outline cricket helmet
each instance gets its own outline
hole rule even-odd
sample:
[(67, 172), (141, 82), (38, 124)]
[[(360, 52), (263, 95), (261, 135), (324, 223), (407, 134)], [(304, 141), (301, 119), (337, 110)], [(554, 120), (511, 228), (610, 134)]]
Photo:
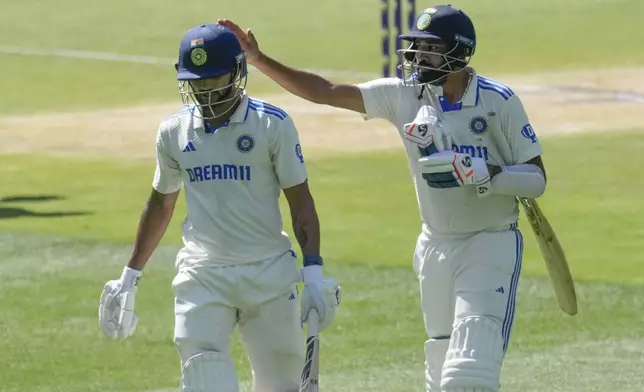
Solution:
[[(234, 33), (226, 27), (216, 24), (205, 24), (194, 27), (186, 33), (181, 41), (179, 48), (178, 60), (175, 65), (180, 94), (185, 105), (197, 107), (203, 118), (208, 119), (219, 117), (225, 113), (214, 114), (214, 107), (240, 98), (246, 85), (248, 72), (245, 54)], [(222, 86), (217, 88), (204, 90), (195, 88), (195, 81), (222, 77), (230, 73), (230, 79)]]
[(443, 84), (449, 74), (460, 71), (468, 65), (476, 47), (476, 33), (471, 19), (461, 10), (449, 5), (438, 5), (424, 10), (416, 20), (414, 25), (409, 32), (399, 35), (400, 39), (411, 42), (408, 48), (398, 50), (403, 75), (406, 82), (425, 84), (426, 83), (439, 86)]

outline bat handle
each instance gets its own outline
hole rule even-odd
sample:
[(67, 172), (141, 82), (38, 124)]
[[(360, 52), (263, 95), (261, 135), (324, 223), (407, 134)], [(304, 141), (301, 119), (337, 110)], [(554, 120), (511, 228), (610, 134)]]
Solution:
[(316, 309), (310, 309), (308, 315), (307, 321), (308, 327), (308, 336), (311, 337), (318, 336), (319, 332), (319, 315)]

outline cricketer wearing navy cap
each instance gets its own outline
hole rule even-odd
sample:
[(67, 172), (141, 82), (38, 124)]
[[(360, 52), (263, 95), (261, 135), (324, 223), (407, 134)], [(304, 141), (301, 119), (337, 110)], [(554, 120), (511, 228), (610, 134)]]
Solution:
[(423, 10), (422, 14), (418, 17), (415, 24), (409, 32), (398, 36), (404, 40), (411, 41), (410, 48), (399, 50), (399, 54), (403, 56), (406, 61), (402, 67), (404, 78), (422, 83), (429, 83), (436, 86), (443, 85), (450, 73), (457, 72), (466, 67), (475, 51), (476, 41), (475, 29), (469, 17), (462, 11), (449, 5), (440, 5)]
[(318, 75), (282, 64), (262, 51), (250, 29), (245, 31), (228, 19), (217, 21), (232, 30), (240, 41), (250, 63), (292, 93), (312, 102), (350, 110), (362, 114), (366, 120), (377, 118), (388, 120), (397, 130), (403, 142), (423, 224), (416, 243), (413, 264), (420, 288), (420, 300), (427, 338), (424, 345), (426, 392), (499, 392), (501, 369), (512, 331), (523, 250), (523, 238), (517, 224), (519, 211), (517, 197), (539, 198), (546, 190), (546, 174), (541, 157), (542, 148), (519, 97), (509, 86), (481, 75), (468, 65), (476, 47), (476, 36), (472, 21), (463, 11), (448, 5), (437, 5), (423, 10), (410, 31), (399, 38), (410, 41), (409, 47), (398, 52), (402, 57), (405, 78), (381, 78), (357, 84), (336, 83)]
[(180, 43), (178, 59), (175, 65), (179, 82), (179, 88), (184, 104), (188, 105), (195, 104), (197, 111), (213, 128), (217, 127), (226, 120), (225, 115), (232, 112), (240, 102), (247, 80), (247, 68), (245, 56), (238, 41), (232, 32), (223, 26), (210, 24), (196, 26), (186, 33)]
[[(238, 328), (249, 356), (256, 392), (298, 391), (306, 356), (301, 326), (306, 322), (311, 330), (323, 331), (332, 321), (341, 297), (337, 279), (324, 279), (320, 249), (320, 224), (308, 182), (308, 176), (297, 129), (288, 113), (276, 106), (248, 95), (245, 90), (247, 76), (246, 57), (234, 33), (225, 27), (211, 24), (195, 26), (181, 40), (176, 68), (184, 109), (168, 117), (159, 125), (156, 141), (156, 167), (150, 196), (140, 220), (133, 252), (119, 279), (108, 281), (103, 289), (99, 306), (99, 324), (105, 335), (113, 339), (126, 339), (135, 332), (138, 322), (134, 311), (135, 299), (143, 269), (168, 228), (182, 187), (187, 211), (181, 227), (183, 245), (175, 259), (176, 275), (172, 282), (174, 298), (174, 340), (181, 362), (180, 392), (212, 391), (239, 392), (235, 364), (229, 354), (233, 331)], [(303, 268), (298, 268), (293, 243), (285, 231), (279, 201), (282, 193), (288, 203), (293, 229), (301, 251)], [(299, 302), (297, 285), (301, 280), (304, 284)]]

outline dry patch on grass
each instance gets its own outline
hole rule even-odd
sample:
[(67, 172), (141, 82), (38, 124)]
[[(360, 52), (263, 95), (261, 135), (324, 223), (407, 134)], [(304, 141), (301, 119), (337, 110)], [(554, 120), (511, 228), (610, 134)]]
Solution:
[[(522, 99), (535, 128), (542, 138), (578, 132), (628, 130), (640, 127), (644, 105), (644, 69), (615, 70), (560, 72), (521, 76), (507, 76), (499, 79), (511, 86)], [(155, 134), (159, 122), (181, 108), (180, 103), (72, 113), (63, 113), (0, 117), (0, 153), (36, 152), (56, 155), (117, 156), (132, 159), (153, 157)], [(359, 114), (326, 106), (313, 104), (289, 94), (280, 94), (260, 97), (288, 111), (298, 127), (305, 150), (315, 156), (337, 153), (399, 148), (401, 143), (393, 127), (384, 121), (377, 120), (365, 122)]]

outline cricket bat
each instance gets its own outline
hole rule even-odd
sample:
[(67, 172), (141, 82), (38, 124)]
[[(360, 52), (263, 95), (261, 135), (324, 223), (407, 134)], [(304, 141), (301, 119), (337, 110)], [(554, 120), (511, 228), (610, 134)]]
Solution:
[(554, 290), (557, 301), (561, 309), (570, 315), (575, 315), (577, 312), (577, 302), (574, 284), (570, 270), (562, 247), (552, 227), (540, 209), (535, 199), (519, 198), (520, 203), (523, 205), (525, 213), (535, 235), (539, 247), (545, 262)]
[(307, 324), (308, 325), (306, 346), (305, 361), (302, 373), (301, 381), (300, 392), (318, 392), (319, 362), (319, 316), (316, 310), (313, 309), (309, 312)]

